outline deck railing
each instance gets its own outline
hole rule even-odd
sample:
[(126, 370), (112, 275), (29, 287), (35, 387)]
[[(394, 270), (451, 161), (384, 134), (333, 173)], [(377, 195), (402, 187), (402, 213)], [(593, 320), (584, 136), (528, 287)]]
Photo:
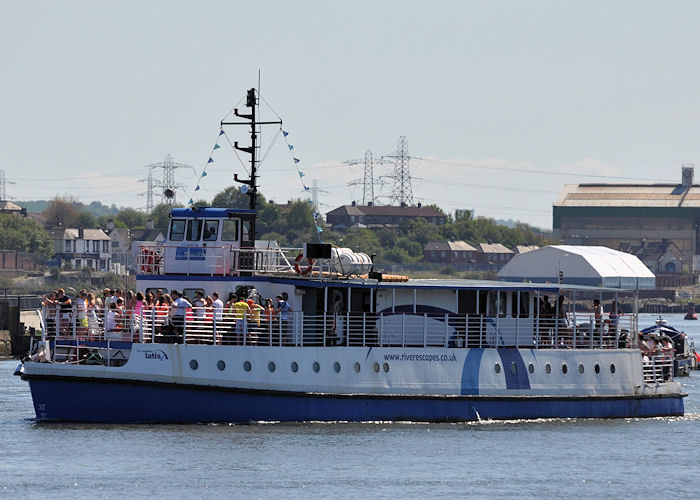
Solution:
[(595, 323), (595, 318), (576, 314), (577, 324), (573, 324), (573, 317), (559, 319), (532, 317), (525, 318), (493, 317), (473, 314), (391, 313), (331, 313), (309, 314), (299, 311), (289, 312), (285, 315), (263, 311), (258, 315), (247, 315), (244, 319), (229, 311), (194, 308), (183, 317), (174, 316), (171, 312), (148, 309), (142, 311), (85, 309), (74, 308), (60, 312), (43, 309), (44, 336), (90, 340), (105, 340), (126, 342), (288, 346), (341, 346), (362, 347), (377, 346), (462, 348), (509, 347), (548, 349), (607, 349), (629, 347), (629, 333), (635, 323), (634, 315), (623, 315), (618, 325)]
[(231, 245), (210, 245), (187, 246), (177, 245), (143, 245), (136, 257), (136, 267), (139, 274), (152, 275), (162, 275), (166, 273), (166, 262), (168, 266), (167, 272), (182, 274), (209, 275), (225, 276), (236, 275), (242, 272), (272, 272), (289, 271), (293, 269), (288, 256), (293, 253), (295, 257), (299, 249), (265, 248), (237, 248)]

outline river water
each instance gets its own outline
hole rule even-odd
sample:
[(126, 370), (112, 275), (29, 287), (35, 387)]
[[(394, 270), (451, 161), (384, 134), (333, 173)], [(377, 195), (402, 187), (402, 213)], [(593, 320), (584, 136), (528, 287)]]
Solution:
[[(583, 497), (695, 496), (700, 444), (700, 370), (681, 380), (687, 396), (685, 417), (617, 420), (579, 420), (565, 419), (447, 424), (369, 423), (359, 424), (155, 425), (36, 424), (32, 419), (34, 415), (28, 385), (12, 375), (17, 361), (0, 361), (0, 498), (105, 498), (138, 497), (161, 498), (280, 498), (364, 498), (495, 497)], [(700, 322), (682, 321), (682, 315), (667, 315), (668, 323), (684, 330), (700, 344)], [(640, 315), (640, 328), (653, 324), (653, 315)]]

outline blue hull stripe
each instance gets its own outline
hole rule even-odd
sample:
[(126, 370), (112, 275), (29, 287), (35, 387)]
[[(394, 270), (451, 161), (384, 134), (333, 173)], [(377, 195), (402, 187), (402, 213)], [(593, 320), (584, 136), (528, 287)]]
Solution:
[(488, 397), (484, 396), (450, 397), (395, 397), (339, 396), (284, 393), (224, 391), (172, 385), (140, 384), (34, 379), (29, 381), (38, 421), (60, 421), (134, 423), (247, 422), (256, 421), (463, 421), (481, 419), (583, 418), (619, 418), (682, 415), (684, 410), (682, 395), (675, 395), (671, 397), (585, 398)]
[(467, 354), (463, 367), (461, 385), (461, 395), (479, 395), (479, 375), (481, 360), (484, 352), (484, 348), (471, 348)]
[[(530, 389), (529, 376), (521, 354), (518, 349), (505, 349), (499, 348), (497, 350), (502, 363), (506, 381), (506, 389)], [(515, 373), (513, 373), (512, 366), (514, 364), (516, 368)]]

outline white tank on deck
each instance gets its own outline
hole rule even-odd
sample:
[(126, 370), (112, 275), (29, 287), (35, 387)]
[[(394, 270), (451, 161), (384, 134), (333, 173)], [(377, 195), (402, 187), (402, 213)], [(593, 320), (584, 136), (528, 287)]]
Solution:
[(332, 272), (345, 275), (361, 275), (366, 274), (371, 270), (372, 264), (371, 258), (365, 253), (354, 252), (349, 248), (332, 247), (331, 252), (331, 260), (330, 264)]

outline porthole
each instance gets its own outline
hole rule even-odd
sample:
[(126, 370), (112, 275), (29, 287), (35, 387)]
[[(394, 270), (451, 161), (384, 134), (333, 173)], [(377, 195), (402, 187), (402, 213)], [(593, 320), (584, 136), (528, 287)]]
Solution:
[(568, 367), (566, 363), (563, 363), (562, 366), (562, 373), (565, 374), (568, 372)]
[(341, 368), (339, 362), (335, 362), (333, 366), (335, 372), (338, 373), (340, 372)]
[(383, 365), (383, 369), (385, 373), (389, 373), (388, 372), (390, 368), (388, 363), (384, 363)]
[(192, 359), (189, 363), (190, 368), (193, 370), (197, 370), (198, 368), (198, 364), (197, 360)]
[(610, 371), (613, 375), (615, 373), (616, 369), (615, 365), (614, 363), (610, 365)]
[(600, 372), (600, 365), (596, 363), (594, 367), (594, 370), (596, 374), (599, 374)]
[(274, 372), (276, 370), (276, 366), (274, 362), (270, 361), (268, 364), (268, 369), (270, 372)]
[(291, 365), (291, 369), (295, 374), (298, 370), (298, 364), (296, 362), (292, 362)]
[(584, 365), (581, 363), (578, 368), (580, 374), (583, 374), (585, 370)]
[(245, 361), (243, 365), (244, 370), (248, 372), (250, 371), (252, 367), (250, 362), (249, 361)]
[(380, 369), (380, 364), (375, 362), (373, 366), (375, 373), (379, 373)]
[(545, 366), (545, 370), (547, 374), (550, 374), (551, 372), (551, 366), (548, 362)]
[(517, 364), (513, 362), (511, 365), (510, 369), (512, 374), (517, 374), (518, 368), (517, 369)]
[(498, 364), (497, 362), (494, 366), (495, 373), (500, 373), (501, 369), (499, 362)]
[(528, 370), (530, 374), (533, 374), (535, 370), (534, 364), (530, 363), (528, 367)]
[(360, 364), (357, 362), (355, 362), (354, 365), (354, 370), (358, 373), (360, 372), (361, 368)]
[(219, 360), (217, 363), (217, 368), (221, 371), (223, 371), (224, 370), (226, 366), (224, 361), (223, 360)]
[(313, 370), (313, 371), (318, 373), (320, 369), (320, 366), (318, 362), (314, 362), (312, 366)]

